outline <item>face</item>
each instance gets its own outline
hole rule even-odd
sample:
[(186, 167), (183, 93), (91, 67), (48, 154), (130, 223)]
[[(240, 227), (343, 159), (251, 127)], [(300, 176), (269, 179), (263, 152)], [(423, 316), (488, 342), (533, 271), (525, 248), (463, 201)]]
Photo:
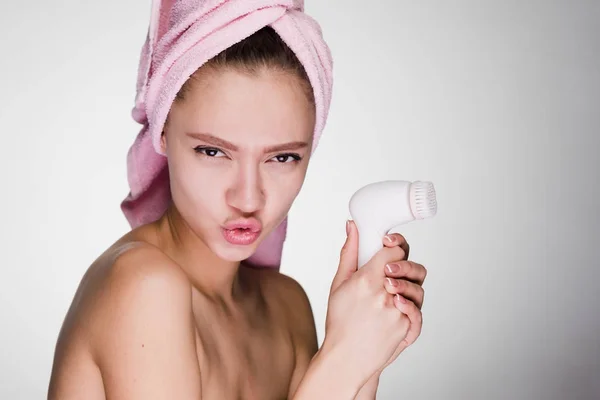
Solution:
[(252, 255), (260, 243), (286, 216), (304, 181), (310, 155), (315, 118), (314, 110), (297, 78), (289, 73), (266, 70), (255, 76), (232, 70), (216, 71), (200, 71), (182, 100), (177, 102), (172, 107), (162, 140), (163, 149), (167, 156), (174, 204), (192, 231), (221, 259), (240, 262)]

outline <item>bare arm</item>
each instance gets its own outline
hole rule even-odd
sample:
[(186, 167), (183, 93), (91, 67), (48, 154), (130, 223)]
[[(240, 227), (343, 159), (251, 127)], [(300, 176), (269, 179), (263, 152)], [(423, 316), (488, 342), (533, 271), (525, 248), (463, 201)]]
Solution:
[(380, 376), (379, 372), (370, 378), (360, 390), (358, 394), (354, 400), (375, 400), (379, 384)]
[(329, 400), (353, 400), (357, 395), (361, 386), (365, 383), (366, 379), (360, 376), (356, 375), (356, 367), (348, 365), (347, 358), (341, 350), (333, 345), (328, 344), (326, 339), (324, 344), (310, 362), (302, 379), (291, 400), (309, 400), (320, 398), (326, 398)]
[(113, 400), (162, 399), (201, 399), (200, 371), (197, 361), (191, 304), (191, 286), (181, 271), (159, 252), (146, 249), (135, 249), (124, 254), (116, 262), (98, 299), (97, 309), (99, 322), (93, 342), (94, 356), (102, 374), (107, 399)]

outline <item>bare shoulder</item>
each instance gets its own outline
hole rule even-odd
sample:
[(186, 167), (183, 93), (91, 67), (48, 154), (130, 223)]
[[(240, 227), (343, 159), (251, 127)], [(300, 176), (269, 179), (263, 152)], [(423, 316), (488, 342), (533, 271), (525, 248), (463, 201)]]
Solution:
[(159, 249), (151, 245), (138, 244), (117, 255), (107, 268), (99, 285), (94, 308), (96, 332), (92, 342), (95, 358), (103, 376), (108, 398), (125, 398), (198, 398), (200, 391), (200, 373), (195, 348), (195, 333), (191, 301), (191, 284), (181, 269)]
[[(155, 246), (145, 243), (136, 242), (117, 248), (105, 256), (106, 260), (100, 264), (98, 274), (99, 278), (96, 284), (98, 288), (97, 298), (104, 301), (99, 303), (104, 305), (117, 304), (125, 310), (130, 309), (132, 302), (141, 300), (146, 301), (151, 299), (146, 297), (158, 298), (162, 300), (171, 298), (175, 305), (181, 305), (186, 304), (190, 307), (191, 284), (184, 273), (175, 262)], [(111, 313), (107, 315), (112, 320), (115, 316)], [(137, 314), (142, 310), (135, 309)], [(152, 303), (159, 303), (156, 299)]]
[[(180, 315), (191, 310), (190, 298), (191, 292), (191, 284), (181, 269), (159, 249), (146, 243), (131, 243), (105, 254), (97, 263), (93, 272), (94, 278), (87, 283), (88, 294), (93, 294), (94, 300), (87, 312), (94, 317), (90, 322), (96, 326), (94, 332), (102, 332), (104, 338), (111, 337), (115, 329), (120, 330), (145, 318), (165, 318), (168, 311)], [(98, 340), (99, 345), (106, 340)]]
[(90, 355), (101, 374), (106, 397), (119, 399), (174, 398), (200, 398), (200, 373), (195, 350), (195, 333), (191, 302), (191, 284), (181, 269), (159, 249), (149, 244), (137, 242), (125, 244), (108, 251), (95, 262), (85, 275), (78, 290), (61, 335), (69, 336), (66, 331), (82, 330), (76, 326), (85, 327), (84, 335)]

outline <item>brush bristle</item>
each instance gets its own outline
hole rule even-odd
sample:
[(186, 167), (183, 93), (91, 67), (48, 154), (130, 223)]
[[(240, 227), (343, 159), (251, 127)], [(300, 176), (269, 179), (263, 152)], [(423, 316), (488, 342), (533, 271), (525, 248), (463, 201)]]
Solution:
[(437, 212), (437, 203), (436, 194), (433, 183), (429, 182), (416, 181), (412, 183), (410, 193), (410, 202), (413, 215), (418, 219), (432, 218)]

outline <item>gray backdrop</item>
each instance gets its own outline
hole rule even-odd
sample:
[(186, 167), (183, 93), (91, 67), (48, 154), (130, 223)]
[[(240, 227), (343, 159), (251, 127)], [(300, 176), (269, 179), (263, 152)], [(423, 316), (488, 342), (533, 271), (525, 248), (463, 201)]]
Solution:
[[(330, 119), (302, 192), (292, 210), (283, 271), (301, 282), (310, 296), (322, 341), (328, 291), (342, 243), (348, 199), (361, 185), (382, 179), (431, 180), (436, 186), (440, 211), (435, 218), (398, 228), (410, 241), (412, 258), (428, 267), (422, 337), (383, 374), (378, 399), (526, 399), (567, 400), (600, 398), (600, 315), (598, 308), (599, 171), (600, 85), (600, 1), (391, 1), (307, 0), (307, 11), (320, 21), (335, 58), (335, 87)], [(56, 336), (84, 269), (109, 245), (129, 228), (118, 207), (126, 193), (125, 152), (140, 128), (131, 118), (139, 52), (147, 29), (150, 0), (92, 2), (66, 1), (4, 2), (0, 5), (0, 125), (4, 137), (0, 167), (3, 259), (0, 296), (0, 399), (37, 399), (45, 397)]]

